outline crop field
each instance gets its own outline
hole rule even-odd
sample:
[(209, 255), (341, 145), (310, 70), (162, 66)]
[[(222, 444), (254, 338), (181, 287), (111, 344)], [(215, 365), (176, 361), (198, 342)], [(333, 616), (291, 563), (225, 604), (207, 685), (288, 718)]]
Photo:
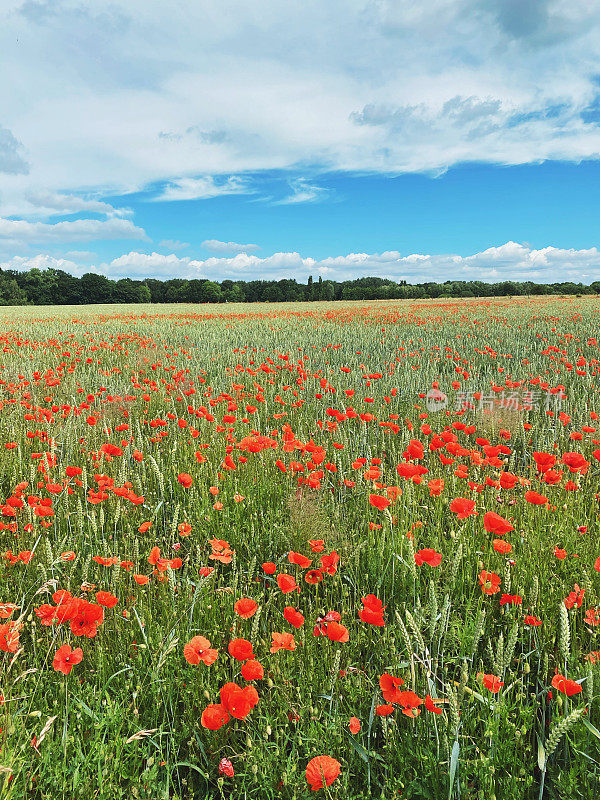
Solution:
[(38, 307), (0, 310), (0, 799), (175, 798), (410, 798), (494, 800), (600, 798), (600, 297), (266, 305)]

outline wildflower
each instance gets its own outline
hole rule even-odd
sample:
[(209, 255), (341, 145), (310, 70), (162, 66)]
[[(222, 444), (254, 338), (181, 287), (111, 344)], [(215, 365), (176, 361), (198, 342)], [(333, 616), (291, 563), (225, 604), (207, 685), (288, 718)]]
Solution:
[(450, 510), (457, 515), (457, 519), (464, 519), (472, 515), (476, 515), (475, 506), (475, 502), (472, 500), (464, 498), (454, 498), (450, 504)]
[(242, 689), (234, 683), (227, 683), (220, 690), (221, 703), (230, 715), (237, 719), (244, 719), (250, 712), (258, 702), (259, 698), (257, 693), (253, 686), (247, 686)]
[(192, 665), (196, 665), (202, 662), (208, 667), (218, 659), (218, 651), (215, 649), (211, 649), (211, 642), (203, 636), (195, 636), (189, 642), (184, 645), (183, 653), (186, 660)]
[(491, 595), (500, 591), (501, 578), (497, 574), (483, 570), (479, 575), (479, 583), (484, 594)]
[(256, 680), (261, 680), (264, 676), (264, 669), (258, 660), (254, 659), (250, 659), (245, 661), (241, 669), (241, 673), (245, 680), (249, 681)]
[(296, 649), (296, 646), (293, 634), (289, 633), (278, 633), (274, 632), (272, 635), (272, 645), (270, 649), (270, 653), (275, 653), (282, 649), (284, 649), (292, 651)]
[(542, 621), (536, 617), (532, 615), (526, 615), (524, 618), (524, 624), (533, 627), (537, 627), (542, 625)]
[(225, 775), (227, 777), (234, 777), (234, 769), (231, 761), (226, 758), (222, 758), (219, 764), (218, 768), (219, 774)]
[(286, 573), (279, 573), (276, 579), (278, 586), (280, 590), (283, 594), (287, 594), (293, 591), (300, 591), (300, 589), (296, 582), (294, 577)]
[(375, 626), (384, 627), (385, 623), (383, 613), (387, 606), (383, 606), (381, 601), (375, 595), (369, 594), (362, 598), (363, 608), (359, 610), (359, 617), (362, 621)]
[(105, 591), (101, 591), (96, 593), (96, 600), (98, 604), (107, 608), (113, 608), (118, 602), (118, 598), (109, 592)]
[(379, 679), (379, 683), (384, 699), (389, 703), (399, 702), (398, 699), (400, 695), (400, 691), (399, 687), (405, 683), (402, 678), (395, 677), (385, 672)]
[(361, 725), (360, 721), (356, 716), (352, 716), (349, 721), (349, 729), (352, 734), (356, 734), (361, 730)]
[(425, 548), (416, 552), (414, 556), (415, 563), (419, 566), (423, 565), (425, 563), (432, 567), (438, 567), (441, 563), (442, 557), (441, 553), (437, 553), (433, 548)]
[(251, 618), (256, 612), (258, 608), (258, 604), (250, 598), (241, 598), (234, 604), (234, 610), (241, 618), (246, 619)]
[(504, 682), (501, 681), (500, 678), (492, 674), (488, 674), (478, 673), (477, 677), (479, 678), (482, 677), (482, 682), (484, 687), (485, 687), (494, 694), (499, 692), (500, 688), (504, 686)]
[(254, 658), (253, 648), (252, 643), (242, 638), (237, 638), (230, 641), (228, 646), (228, 650), (231, 656), (240, 661), (243, 661)]
[(68, 675), (71, 671), (73, 666), (81, 662), (83, 658), (83, 652), (81, 648), (72, 649), (70, 645), (66, 644), (57, 649), (53, 659), (53, 667), (55, 671)]
[(514, 526), (505, 519), (493, 511), (488, 511), (484, 516), (483, 521), (485, 530), (492, 533), (496, 536), (502, 536), (511, 531), (514, 530)]
[(185, 488), (190, 488), (193, 482), (192, 476), (187, 473), (180, 473), (177, 477), (178, 482)]
[(211, 704), (202, 711), (201, 722), (202, 726), (210, 730), (216, 731), (229, 721), (229, 714), (226, 709), (222, 704)]
[(390, 505), (391, 501), (384, 496), (373, 494), (369, 494), (369, 504), (373, 506), (379, 510), (384, 510)]
[(325, 634), (330, 640), (344, 643), (349, 640), (349, 632), (347, 628), (333, 619), (325, 624)]
[(424, 704), (426, 709), (431, 712), (438, 715), (442, 713), (442, 709), (437, 707), (434, 703), (439, 703), (444, 701), (438, 699), (434, 700), (428, 693), (425, 698)]
[(305, 618), (300, 612), (296, 610), (291, 606), (286, 606), (284, 609), (284, 616), (287, 622), (291, 624), (294, 627), (298, 629), (304, 624)]
[(510, 605), (522, 605), (522, 597), (518, 595), (501, 594), (500, 603), (501, 606), (509, 604)]
[(511, 544), (501, 539), (494, 539), (492, 543), (494, 550), (499, 553), (503, 554), (510, 553), (513, 549)]
[(551, 686), (569, 697), (582, 692), (582, 688), (580, 684), (573, 680), (569, 679), (562, 675), (556, 674), (552, 680)]
[(306, 769), (306, 779), (312, 791), (329, 786), (338, 778), (341, 768), (341, 764), (335, 759), (329, 756), (321, 755), (310, 760)]

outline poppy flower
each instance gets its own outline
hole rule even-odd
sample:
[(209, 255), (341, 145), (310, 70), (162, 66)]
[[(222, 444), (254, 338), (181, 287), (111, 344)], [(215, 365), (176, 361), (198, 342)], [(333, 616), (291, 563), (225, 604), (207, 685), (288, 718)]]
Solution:
[(556, 674), (552, 680), (552, 686), (569, 697), (582, 692), (582, 688), (580, 684), (573, 680), (569, 679), (562, 675)]
[(302, 614), (291, 606), (286, 606), (284, 609), (284, 617), (289, 624), (298, 629), (304, 624), (305, 618)]
[(363, 622), (380, 627), (384, 627), (385, 623), (383, 613), (387, 606), (383, 606), (381, 601), (375, 595), (369, 594), (362, 598), (363, 608), (358, 611), (359, 617)]
[(425, 548), (416, 552), (414, 556), (415, 563), (419, 566), (425, 563), (432, 567), (438, 567), (441, 563), (442, 555), (431, 548)]
[(133, 577), (134, 581), (139, 585), (145, 585), (150, 581), (149, 577), (141, 574), (134, 574)]
[(310, 760), (306, 769), (306, 779), (312, 790), (313, 791), (329, 786), (338, 778), (341, 770), (341, 764), (335, 759), (329, 756), (321, 755)]
[(234, 683), (227, 683), (220, 690), (221, 703), (230, 715), (237, 719), (244, 719), (250, 712), (258, 702), (259, 698), (257, 693), (253, 686), (247, 686), (242, 689)]
[(425, 698), (424, 704), (426, 709), (431, 712), (438, 715), (442, 713), (442, 709), (436, 706), (435, 703), (444, 702), (438, 699), (434, 700), (428, 693)]
[(53, 659), (53, 667), (55, 671), (68, 675), (71, 671), (73, 666), (81, 662), (83, 658), (83, 652), (81, 648), (72, 649), (70, 645), (66, 644), (57, 649)]
[(262, 568), (265, 573), (270, 575), (275, 573), (277, 568), (275, 563), (271, 562), (266, 562), (262, 564)]
[(184, 645), (183, 653), (186, 660), (192, 665), (196, 665), (202, 662), (208, 667), (218, 659), (218, 651), (215, 649), (211, 649), (211, 644), (209, 640), (202, 636), (195, 636), (189, 642)]
[(548, 499), (546, 496), (542, 495), (535, 491), (530, 490), (525, 493), (524, 499), (531, 504), (536, 505), (545, 505), (548, 503)]
[(242, 666), (241, 673), (245, 680), (249, 681), (256, 680), (261, 680), (264, 676), (264, 669), (258, 660), (254, 659), (248, 659)]
[(272, 645), (270, 649), (270, 653), (276, 653), (281, 649), (285, 649), (291, 651), (295, 650), (296, 646), (293, 633), (280, 633), (272, 632)]
[(356, 734), (361, 730), (361, 725), (360, 720), (354, 716), (349, 719), (349, 729), (352, 734)]
[(4, 624), (0, 624), (0, 651), (14, 653), (16, 652), (19, 646), (19, 628), (14, 622), (8, 622)]
[(343, 643), (349, 641), (349, 631), (345, 626), (334, 620), (326, 622), (325, 627), (325, 634), (331, 641), (335, 641)]
[(394, 711), (394, 706), (390, 704), (380, 704), (376, 706), (375, 712), (379, 716), (387, 716), (391, 715)]
[(391, 703), (398, 702), (398, 698), (400, 694), (400, 688), (404, 683), (403, 679), (391, 675), (387, 673), (385, 673), (379, 677), (379, 684), (385, 701)]
[(180, 473), (177, 477), (178, 482), (185, 488), (190, 488), (193, 482), (193, 479), (191, 475), (187, 473)]
[(504, 682), (501, 681), (500, 678), (492, 674), (488, 674), (478, 673), (478, 678), (482, 676), (482, 682), (484, 687), (485, 687), (494, 694), (499, 692), (500, 688), (504, 686)]
[(118, 598), (109, 592), (105, 591), (101, 591), (96, 593), (95, 597), (98, 604), (107, 608), (113, 608), (118, 602)]
[(222, 758), (219, 763), (218, 769), (219, 773), (228, 777), (234, 777), (235, 774), (232, 762), (226, 758)]
[(479, 583), (484, 594), (491, 595), (500, 591), (501, 577), (494, 573), (482, 570), (479, 575)]
[(457, 515), (457, 519), (464, 519), (472, 515), (476, 515), (475, 506), (475, 501), (465, 498), (454, 498), (450, 504), (450, 510)]
[(311, 570), (305, 574), (305, 581), (310, 584), (313, 585), (320, 583), (324, 578), (324, 576), (321, 570), (315, 569), (316, 570)]
[(234, 610), (241, 618), (246, 619), (251, 618), (256, 612), (258, 608), (258, 604), (250, 598), (241, 598), (234, 604)]
[(324, 547), (324, 540), (310, 540), (309, 543), (312, 553), (319, 553), (323, 551)]
[(237, 660), (242, 661), (254, 658), (253, 648), (252, 644), (248, 640), (241, 638), (237, 638), (230, 641), (228, 647), (228, 653)]
[(507, 605), (522, 605), (522, 600), (521, 596), (517, 595), (502, 594), (500, 600), (500, 606)]
[(378, 509), (379, 510), (384, 510), (391, 504), (390, 500), (383, 496), (374, 494), (369, 494), (369, 504)]
[(300, 591), (300, 589), (296, 582), (294, 577), (286, 573), (279, 573), (276, 579), (278, 586), (280, 590), (283, 594), (287, 594), (295, 590)]
[(511, 531), (514, 530), (514, 526), (507, 520), (493, 511), (485, 512), (483, 519), (485, 530), (497, 536), (502, 536)]
[(218, 730), (229, 721), (229, 715), (225, 707), (221, 704), (211, 704), (205, 708), (201, 716), (201, 723), (203, 727), (214, 731)]
[(439, 497), (443, 493), (445, 484), (443, 479), (432, 479), (428, 481), (428, 488), (430, 493), (430, 497)]
[(494, 539), (492, 543), (494, 550), (499, 553), (503, 554), (510, 553), (513, 549), (511, 544), (505, 540), (499, 539)]
[(295, 564), (299, 566), (303, 569), (307, 568), (312, 565), (312, 560), (299, 553), (294, 552), (290, 551), (288, 555), (288, 560), (290, 564)]
[(536, 617), (532, 615), (526, 615), (524, 618), (524, 624), (533, 627), (537, 627), (542, 625), (542, 621)]

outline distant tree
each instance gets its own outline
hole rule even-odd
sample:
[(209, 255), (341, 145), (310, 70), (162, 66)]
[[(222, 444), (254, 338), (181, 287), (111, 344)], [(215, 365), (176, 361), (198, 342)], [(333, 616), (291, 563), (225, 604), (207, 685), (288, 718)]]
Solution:
[(94, 273), (85, 273), (82, 277), (80, 282), (83, 302), (86, 303), (112, 303), (114, 295), (114, 282), (102, 275)]

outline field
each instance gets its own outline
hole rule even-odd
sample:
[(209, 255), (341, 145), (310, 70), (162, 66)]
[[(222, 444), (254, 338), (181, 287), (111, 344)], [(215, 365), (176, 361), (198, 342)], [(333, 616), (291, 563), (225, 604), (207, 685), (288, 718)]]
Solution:
[(42, 307), (1, 310), (0, 399), (0, 797), (49, 799), (192, 798), (408, 798), (500, 800), (600, 798), (600, 538), (600, 298), (557, 298), (271, 305)]

